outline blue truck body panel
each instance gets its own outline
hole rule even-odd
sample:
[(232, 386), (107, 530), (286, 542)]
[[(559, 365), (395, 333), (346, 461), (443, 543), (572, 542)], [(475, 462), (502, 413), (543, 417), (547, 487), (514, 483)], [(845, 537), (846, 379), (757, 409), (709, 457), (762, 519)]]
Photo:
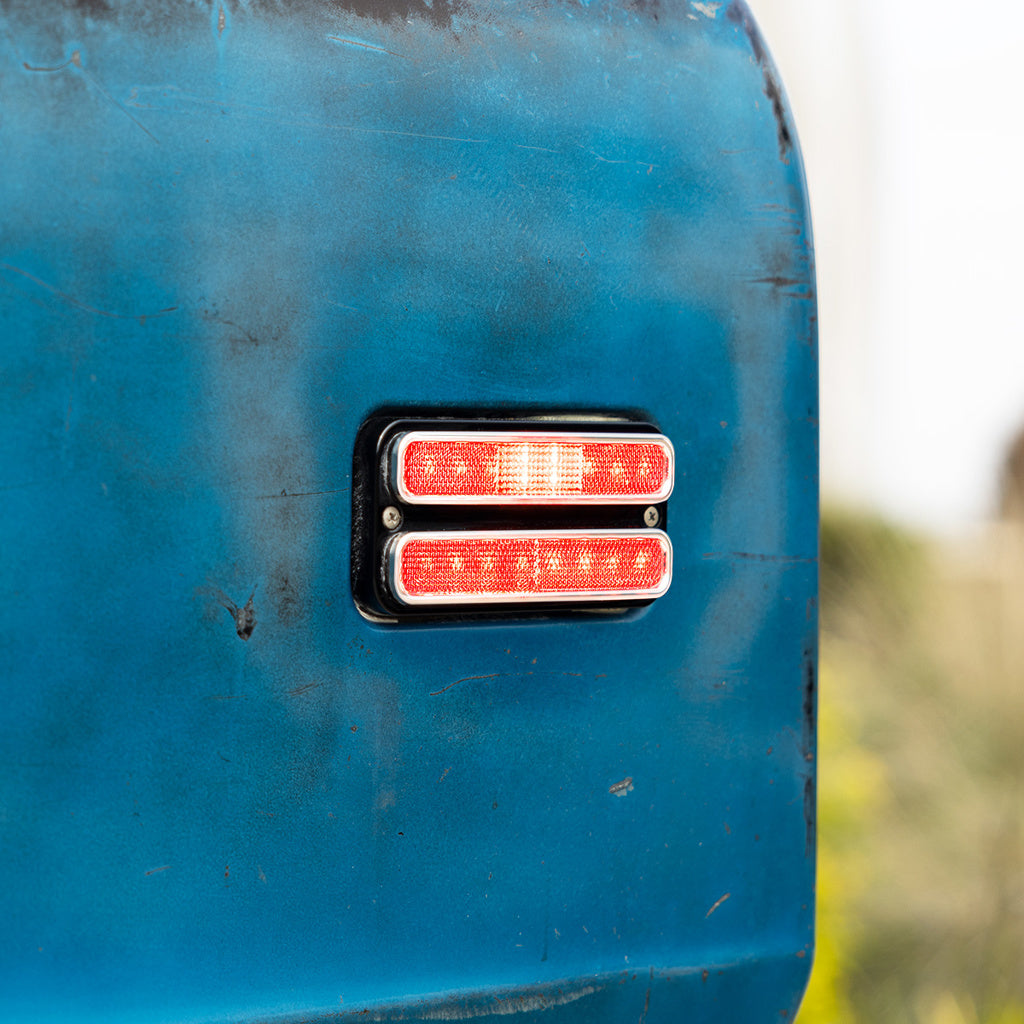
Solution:
[[(769, 1021), (795, 1015), (813, 945), (817, 498), (816, 302), (806, 191), (787, 104), (750, 14), (742, 3), (444, 1), (0, 2), (0, 468), (0, 672), (0, 1020), (128, 1022), (466, 1019), (515, 1013), (548, 1021)], [(489, 410), (494, 414), (635, 412), (673, 440), (679, 465), (669, 520), (676, 576), (665, 598), (625, 615), (459, 624), (381, 625), (359, 615), (349, 585), (352, 449), (361, 422), (379, 407)]]

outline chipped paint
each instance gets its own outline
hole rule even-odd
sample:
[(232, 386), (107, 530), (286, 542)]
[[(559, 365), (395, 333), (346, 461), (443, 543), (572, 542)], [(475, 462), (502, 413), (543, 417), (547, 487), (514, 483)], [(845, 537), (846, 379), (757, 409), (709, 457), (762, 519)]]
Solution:
[(634, 790), (633, 777), (627, 777), (609, 787), (608, 792), (617, 797), (624, 797)]
[(705, 919), (710, 918), (725, 902), (731, 898), (731, 893), (727, 892), (714, 903), (709, 909), (705, 915)]
[(251, 637), (256, 625), (256, 613), (254, 603), (255, 587), (244, 605), (240, 607), (218, 588), (211, 588), (211, 592), (232, 618), (239, 640), (248, 641)]

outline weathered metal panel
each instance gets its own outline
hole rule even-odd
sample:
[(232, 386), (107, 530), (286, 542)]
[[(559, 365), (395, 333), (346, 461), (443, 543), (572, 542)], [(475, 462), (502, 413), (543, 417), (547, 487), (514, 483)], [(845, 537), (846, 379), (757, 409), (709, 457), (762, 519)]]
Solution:
[[(743, 3), (342, 0), (191, 2), (0, 0), (0, 312), (2, 359), (0, 834), (0, 1016), (9, 1020), (156, 1021), (462, 1018), (516, 1012), (553, 1021), (775, 1020), (794, 1012), (811, 962), (813, 912), (817, 457), (815, 284), (805, 190), (785, 97)], [(676, 580), (655, 606), (621, 618), (388, 627), (361, 618), (349, 591), (352, 452), (359, 424), (379, 406), (528, 411), (637, 410), (673, 439), (680, 475), (670, 506)]]

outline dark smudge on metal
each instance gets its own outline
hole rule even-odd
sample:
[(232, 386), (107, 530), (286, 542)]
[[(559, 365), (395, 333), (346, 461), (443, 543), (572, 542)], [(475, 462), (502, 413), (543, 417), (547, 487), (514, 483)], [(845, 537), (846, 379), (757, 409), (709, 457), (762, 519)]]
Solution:
[(780, 158), (787, 163), (793, 144), (783, 97), (782, 89), (758, 28), (744, 0), (733, 0), (726, 12), (729, 20), (742, 27), (748, 38), (755, 58), (761, 67), (764, 77), (764, 93), (771, 103), (777, 126)]

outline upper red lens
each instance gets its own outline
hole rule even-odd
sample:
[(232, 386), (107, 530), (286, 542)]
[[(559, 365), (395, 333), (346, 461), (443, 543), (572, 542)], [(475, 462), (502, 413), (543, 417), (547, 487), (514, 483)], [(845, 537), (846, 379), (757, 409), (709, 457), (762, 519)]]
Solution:
[(400, 496), (409, 503), (562, 503), (575, 501), (617, 503), (654, 502), (666, 499), (672, 490), (673, 456), (671, 444), (661, 435), (531, 434), (412, 432), (403, 436), (397, 444), (395, 481)]

